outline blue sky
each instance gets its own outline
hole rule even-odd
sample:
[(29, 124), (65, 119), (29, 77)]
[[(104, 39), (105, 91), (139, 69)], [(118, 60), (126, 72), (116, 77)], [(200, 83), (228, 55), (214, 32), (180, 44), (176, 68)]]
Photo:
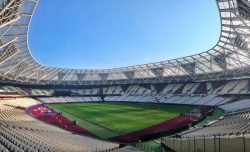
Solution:
[(190, 0), (186, 1), (166, 0), (70, 0), (40, 0), (35, 13), (32, 19), (31, 26), (29, 33), (29, 45), (33, 56), (41, 63), (45, 65), (51, 66), (71, 68), (82, 68), (87, 69), (92, 68), (96, 69), (121, 67), (161, 61), (194, 54), (209, 49), (216, 44), (219, 37), (220, 29), (220, 25), (219, 16), (215, 0)]

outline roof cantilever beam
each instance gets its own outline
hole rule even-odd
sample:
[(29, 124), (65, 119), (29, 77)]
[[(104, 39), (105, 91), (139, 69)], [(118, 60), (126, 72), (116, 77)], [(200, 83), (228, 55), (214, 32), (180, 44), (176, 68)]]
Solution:
[(23, 33), (19, 34), (3, 34), (2, 37), (8, 37), (19, 36), (17, 37), (27, 36), (27, 33)]
[[(205, 69), (203, 69), (198, 65), (200, 64), (211, 70), (209, 66), (208, 66), (204, 63), (198, 59), (193, 56), (190, 56), (190, 58), (192, 58), (194, 62), (192, 62), (191, 62), (185, 58), (183, 59), (186, 61), (191, 64), (193, 64), (194, 63), (195, 65), (194, 69), (195, 67), (195, 69), (193, 70), (198, 69), (204, 73), (202, 74), (207, 74), (210, 72), (203, 70)], [(206, 62), (210, 63), (212, 62), (201, 55), (199, 53), (199, 56), (203, 57), (203, 60), (204, 58)], [(195, 73), (196, 75), (196, 71), (194, 71), (194, 75)]]
[[(238, 51), (233, 50), (229, 48), (225, 47), (221, 45), (216, 45), (219, 47), (223, 49), (227, 50), (232, 53), (238, 54), (243, 56), (249, 58), (249, 55), (247, 55), (247, 56), (243, 54)], [(232, 46), (230, 43), (222, 41), (224, 43), (228, 45), (231, 45)], [(237, 49), (244, 50), (240, 48), (239, 48)], [(215, 48), (214, 50), (216, 50)], [(218, 50), (217, 49), (217, 51), (218, 51)]]
[[(5, 27), (5, 26), (15, 22), (20, 18), (22, 17), (19, 15), (19, 11), (18, 9), (20, 6), (21, 0), (13, 0), (9, 2), (0, 13), (1, 21), (1, 23), (0, 28)], [(13, 7), (12, 5), (13, 3)]]
[(13, 63), (9, 63), (13, 65), (9, 65), (11, 68), (2, 75), (5, 76), (13, 70), (18, 66), (19, 66), (20, 63), (24, 61), (25, 60), (21, 61), (16, 61)]
[(227, 24), (222, 24), (222, 27), (227, 27), (235, 29), (249, 29), (249, 27), (247, 25), (243, 26), (245, 25), (241, 25)]
[(65, 72), (60, 71), (60, 72), (57, 73), (58, 79), (57, 77), (57, 81), (63, 81), (63, 80), (67, 73)]
[(12, 67), (16, 65), (20, 62), (17, 58), (13, 56), (13, 59), (11, 60), (7, 60), (1, 64), (0, 65), (0, 69), (4, 69)]
[[(210, 56), (213, 61), (216, 61), (214, 62), (216, 66), (218, 66), (221, 70), (225, 72), (226, 70), (227, 72), (227, 62), (223, 60), (225, 60), (223, 57), (222, 60), (220, 56), (218, 59), (218, 55), (219, 56), (223, 53), (216, 50), (213, 51), (215, 51), (220, 54), (216, 55), (214, 55), (209, 52), (207, 52)], [(211, 70), (213, 71), (215, 69), (212, 68)], [(223, 64), (224, 65), (221, 64), (222, 62)], [(219, 58), (219, 63), (218, 61)]]
[[(68, 71), (64, 77), (65, 80), (67, 81), (71, 81), (73, 76), (74, 76), (74, 71), (76, 70), (72, 69), (71, 69), (69, 73)], [(71, 80), (70, 78), (71, 75)]]
[[(218, 46), (222, 48), (222, 49), (226, 49), (229, 50), (233, 53), (237, 55), (237, 56), (240, 55), (244, 57), (249, 58), (249, 56), (245, 56), (244, 54), (240, 53), (240, 51), (235, 51), (228, 48), (222, 47), (224, 46)], [(248, 66), (249, 65), (245, 63), (240, 61), (240, 60), (234, 57), (230, 56), (228, 56), (228, 59), (230, 59), (231, 57), (232, 61), (236, 62), (234, 61), (236, 61), (240, 63), (242, 67), (242, 65)]]
[[(183, 72), (185, 73), (192, 78), (192, 75), (188, 72), (190, 71), (186, 71), (188, 70), (184, 69), (182, 65), (185, 64), (181, 62), (177, 59), (174, 60), (180, 65), (176, 65), (176, 69), (177, 68)], [(170, 62), (173, 66), (174, 64)], [(195, 74), (195, 73), (194, 72), (194, 74)]]
[[(194, 80), (204, 80), (201, 75), (213, 72), (215, 76), (219, 70), (222, 76), (227, 76), (228, 71), (235, 68), (242, 69), (250, 63), (250, 58), (244, 49), (240, 47), (240, 40), (238, 46), (234, 42), (234, 36), (237, 31), (241, 34), (243, 40), (249, 39), (250, 33), (248, 29), (250, 25), (249, 19), (239, 14), (239, 5), (237, 5), (236, 0), (217, 0), (218, 8), (222, 22), (221, 23), (221, 38), (218, 42), (215, 47), (208, 51), (197, 55), (160, 62), (162, 67), (155, 63), (129, 67), (112, 69), (109, 71), (96, 70), (96, 73), (88, 72), (83, 74), (78, 70), (72, 69), (52, 68), (43, 66), (38, 63), (30, 56), (29, 52), (28, 44), (23, 44), (27, 42), (27, 34), (30, 21), (35, 9), (38, 0), (7, 0), (0, 11), (0, 27), (2, 31), (0, 37), (2, 44), (0, 46), (1, 54), (6, 53), (7, 47), (13, 42), (18, 41), (10, 48), (20, 50), (20, 53), (5, 60), (3, 64), (0, 63), (1, 70), (4, 72), (14, 67), (6, 76), (9, 76), (13, 80), (15, 72), (19, 73), (16, 81), (26, 79), (27, 82), (42, 79), (38, 77), (42, 77), (43, 82), (49, 83), (51, 82), (55, 83), (66, 82), (65, 84), (74, 84), (78, 80), (80, 85), (85, 81), (93, 81), (91, 82), (86, 82), (86, 85), (97, 84), (128, 83), (137, 83), (158, 82), (158, 80), (171, 82), (177, 80), (186, 80), (194, 76)], [(25, 68), (26, 64), (30, 64), (24, 72), (16, 72)], [(19, 62), (25, 60), (25, 62), (20, 68), (19, 66)], [(240, 0), (248, 4), (243, 6), (249, 6), (248, 0)], [(18, 63), (10, 64), (16, 59), (18, 59)], [(66, 73), (59, 76), (62, 78), (58, 78), (58, 73)], [(43, 69), (43, 71), (35, 71), (39, 69)], [(2, 69), (6, 66), (9, 66), (5, 69)], [(98, 74), (102, 81), (99, 80)], [(33, 5), (29, 5), (31, 1)], [(249, 15), (248, 11), (245, 15)], [(9, 27), (9, 31), (5, 32)], [(46, 76), (42, 74), (46, 72)], [(27, 6), (29, 9), (25, 10)], [(19, 20), (16, 18), (21, 17)]]
[[(206, 65), (197, 59), (192, 56), (190, 56), (193, 60), (195, 63), (196, 63), (196, 65), (195, 68), (200, 70), (205, 74), (206, 74), (206, 70), (205, 72), (201, 67), (200, 68), (197, 64), (203, 64), (202, 65), (207, 67), (207, 65)], [(192, 62), (189, 62), (185, 57), (184, 61), (185, 60), (190, 63)]]
[(10, 24), (15, 23), (18, 19), (19, 21), (20, 16), (19, 16), (14, 19), (1, 25), (0, 24), (0, 28), (2, 28)]
[(30, 13), (23, 13), (20, 15), (30, 17), (33, 15)]
[(77, 79), (81, 85), (82, 81), (83, 82), (86, 75), (86, 73), (76, 73), (77, 77)]
[(29, 68), (24, 74), (23, 72), (21, 76), (25, 78), (26, 78), (27, 82), (31, 79), (32, 79), (33, 76), (36, 76), (36, 71), (32, 69), (34, 69), (34, 66), (33, 68), (31, 63), (30, 65)]
[[(168, 67), (170, 66), (166, 65), (169, 63), (160, 62), (160, 63), (163, 67), (163, 68), (168, 70), (174, 74), (171, 74), (170, 72), (170, 77), (174, 76), (172, 75), (177, 73), (175, 72), (177, 71), (175, 71)], [(169, 74), (164, 71), (163, 72), (163, 78), (164, 76), (164, 72), (167, 76)], [(178, 78), (174, 77), (175, 80), (178, 80)], [(175, 68), (175, 67), (174, 66), (174, 68)]]
[(46, 72), (43, 70), (40, 69), (36, 71), (37, 75), (36, 73), (37, 77), (36, 75), (37, 78), (38, 83), (42, 78), (43, 76)]
[[(46, 75), (45, 79), (47, 79), (49, 81), (54, 77), (55, 73), (59, 71), (59, 69), (53, 68), (47, 68), (45, 69), (46, 71)], [(50, 79), (50, 77), (51, 77), (51, 78)]]
[(11, 6), (11, 4), (15, 2), (17, 0), (12, 0), (0, 11), (0, 15), (2, 15), (5, 11), (6, 10)]
[(102, 79), (100, 80), (104, 82), (104, 83), (108, 80), (109, 74), (110, 73), (98, 73), (98, 76)]
[(19, 48), (18, 50), (15, 46), (16, 42), (14, 41), (10, 43), (6, 46), (4, 47), (6, 47), (4, 51), (0, 56), (0, 64), (1, 64), (12, 57), (19, 52)]
[(27, 63), (28, 62), (23, 61), (21, 62), (20, 62), (17, 68), (17, 69), (14, 74), (14, 78), (16, 79), (31, 65)]
[(244, 0), (240, 1), (242, 2), (250, 8), (250, 4), (248, 3)]
[(4, 44), (0, 45), (0, 48), (3, 48), (7, 46), (13, 42), (16, 42), (18, 38), (17, 37), (8, 42)]
[(128, 78), (126, 79), (130, 82), (133, 82), (135, 75), (135, 71), (124, 71), (123, 74)]
[[(145, 68), (141, 66), (139, 66), (137, 70), (137, 74), (143, 76), (138, 79), (141, 79), (142, 81), (146, 81), (148, 77), (149, 67), (150, 66), (146, 65), (146, 68)], [(143, 72), (146, 72), (147, 74), (148, 75), (143, 75)]]
[(21, 25), (17, 24), (16, 24), (14, 25), (7, 25), (4, 27), (12, 26), (13, 27), (24, 28), (28, 28), (30, 26), (25, 24), (19, 24)]

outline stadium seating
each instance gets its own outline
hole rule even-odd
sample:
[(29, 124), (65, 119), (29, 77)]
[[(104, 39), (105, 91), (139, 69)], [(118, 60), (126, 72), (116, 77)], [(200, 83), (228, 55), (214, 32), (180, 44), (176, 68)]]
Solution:
[(218, 107), (220, 107), (220, 108), (225, 110), (225, 111), (224, 115), (217, 120), (211, 122), (203, 127), (198, 127), (190, 128), (189, 130), (179, 133), (183, 138), (198, 137), (204, 137), (223, 136), (227, 136), (244, 134), (249, 133), (250, 127), (250, 100), (248, 99), (240, 99), (242, 100), (232, 101), (234, 102), (229, 102)]
[(127, 146), (123, 147), (119, 149), (117, 149), (111, 152), (143, 152), (143, 150), (141, 150), (132, 146)]
[[(221, 105), (230, 101), (231, 101), (231, 98), (225, 98), (215, 95), (202, 95), (204, 96), (198, 95), (179, 95), (171, 94), (160, 96), (144, 94), (130, 95), (132, 94), (124, 94), (120, 96), (107, 96), (103, 99), (106, 101), (119, 102), (140, 102), (159, 103), (180, 104), (201, 105), (208, 105), (210, 106)], [(103, 100), (99, 97), (71, 97), (65, 96), (67, 97), (38, 97), (37, 99), (43, 102), (44, 103), (59, 103), (78, 102), (96, 102), (101, 101)]]
[[(132, 141), (138, 141), (142, 137), (149, 136), (160, 131), (170, 131), (190, 126), (190, 128), (175, 135), (166, 137), (169, 146), (177, 151), (199, 152), (204, 151), (226, 152), (231, 151), (250, 151), (248, 144), (250, 137), (250, 88), (249, 83), (250, 51), (250, 30), (250, 0), (216, 0), (221, 28), (218, 42), (210, 49), (197, 54), (170, 60), (161, 61), (148, 64), (109, 69), (73, 69), (43, 66), (31, 56), (28, 43), (28, 34), (32, 17), (39, 0), (0, 0), (0, 68), (1, 83), (0, 88), (0, 152), (14, 152), (71, 151), (75, 152), (82, 151), (125, 152), (142, 151), (131, 146), (119, 148), (118, 144), (78, 135), (85, 131), (74, 123), (52, 110), (44, 106), (43, 103), (57, 103), (112, 102), (121, 102), (185, 105), (195, 105), (196, 109), (201, 111), (198, 115), (202, 118), (206, 116), (204, 111), (210, 111), (216, 107), (224, 110), (225, 114), (216, 120), (211, 121), (202, 127), (193, 125), (201, 119), (192, 121), (192, 115), (183, 114), (166, 122), (140, 130), (128, 133)], [(119, 134), (119, 139), (130, 141), (123, 134)], [(219, 146), (225, 144), (224, 149)], [(46, 122), (38, 121), (38, 118)], [(245, 135), (249, 138), (246, 141)]]
[[(186, 83), (168, 84), (160, 90), (157, 91), (153, 85), (144, 86), (138, 85), (129, 85), (125, 87), (119, 86), (121, 85), (100, 88), (82, 89), (75, 89), (69, 90), (75, 95), (69, 96), (52, 96), (53, 89), (40, 89), (24, 90), (20, 87), (6, 87), (10, 90), (14, 90), (20, 94), (24, 95), (29, 93), (35, 97), (42, 103), (53, 103), (96, 102), (104, 102), (102, 101), (118, 102), (149, 103), (178, 104), (189, 105), (216, 106), (226, 111), (224, 115), (221, 119), (211, 122), (203, 127), (196, 127), (196, 126), (178, 134), (184, 138), (194, 137), (212, 137), (215, 135), (231, 136), (246, 133), (250, 130), (249, 120), (250, 110), (249, 98), (236, 98), (233, 94), (243, 94), (248, 92), (248, 80), (240, 80), (238, 81), (232, 81), (217, 83), (205, 83), (205, 90), (204, 88), (204, 84), (198, 83)], [(53, 131), (49, 125), (40, 122), (38, 123), (31, 123), (37, 121), (30, 117), (28, 118), (33, 120), (29, 124), (27, 121), (13, 122), (8, 122), (2, 123), (9, 126), (19, 126), (13, 129), (24, 128), (28, 130), (38, 138), (40, 132), (53, 132), (50, 135), (56, 136)], [(2, 110), (2, 114), (9, 113), (2, 109), (13, 109), (11, 111), (23, 111), (20, 109), (15, 109), (16, 106), (25, 107), (40, 104), (38, 101), (27, 98), (23, 98), (21, 103), (18, 99), (14, 100), (9, 100), (7, 105), (1, 103)], [(103, 141), (101, 141), (87, 137), (82, 137), (77, 135), (73, 135), (64, 130), (56, 131), (61, 133), (59, 136), (69, 136), (74, 140), (73, 138), (84, 138), (84, 140), (93, 140), (98, 143), (102, 144)], [(111, 150), (115, 148), (116, 151), (126, 150), (128, 148), (117, 149), (119, 145), (112, 143), (108, 143), (104, 142), (105, 147), (94, 147), (97, 149)], [(1, 145), (8, 149), (11, 148), (19, 148), (23, 149), (25, 147), (19, 146), (15, 147), (16, 144), (11, 139), (7, 139), (12, 143), (1, 143)], [(6, 138), (8, 132), (4, 130), (6, 126), (1, 126), (3, 131), (2, 136)], [(202, 88), (205, 93), (201, 94), (199, 93)], [(131, 133), (131, 138), (137, 139)], [(27, 119), (21, 115), (19, 116), (23, 119)], [(68, 131), (74, 132), (74, 128)], [(120, 140), (128, 140), (121, 137)], [(71, 146), (66, 145), (66, 149)], [(45, 136), (45, 133), (41, 136), (41, 137)], [(45, 145), (50, 149), (49, 145)], [(57, 146), (54, 146), (55, 151)], [(159, 132), (160, 128), (157, 129)], [(149, 132), (154, 132), (150, 130)]]
[(236, 135), (246, 133), (249, 131), (250, 127), (250, 122), (249, 124), (250, 116), (250, 112), (244, 112), (242, 113), (233, 114), (225, 115), (225, 117), (223, 119), (216, 122), (208, 126), (194, 131), (186, 134), (185, 133), (184, 137), (190, 137), (197, 136), (199, 137), (221, 135), (219, 136), (226, 135)]
[(242, 99), (235, 102), (233, 102), (223, 105), (221, 105), (220, 108), (224, 109), (226, 112), (227, 113), (239, 111), (248, 110), (250, 107), (250, 99)]
[(41, 89), (31, 89), (31, 93), (29, 93), (33, 96), (50, 96), (53, 94), (49, 91), (51, 90)]
[(0, 145), (2, 151), (7, 151), (7, 149), (13, 151), (93, 151), (91, 150), (100, 151), (110, 151), (115, 149), (119, 147), (119, 144), (112, 143), (77, 135), (58, 128), (44, 123), (33, 118), (26, 114), (24, 110), (17, 107), (28, 107), (39, 102), (31, 99), (25, 99), (20, 102), (18, 98), (14, 100), (2, 100), (0, 103)]

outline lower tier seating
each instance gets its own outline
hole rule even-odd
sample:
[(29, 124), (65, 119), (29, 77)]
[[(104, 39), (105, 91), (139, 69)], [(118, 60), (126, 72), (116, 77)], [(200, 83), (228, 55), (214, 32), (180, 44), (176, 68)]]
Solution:
[(143, 150), (141, 150), (132, 146), (125, 146), (125, 147), (118, 149), (117, 149), (111, 152), (143, 152)]
[(182, 137), (200, 137), (219, 136), (234, 135), (238, 135), (242, 134), (249, 133), (250, 127), (250, 111), (245, 111), (247, 112), (242, 112), (236, 113), (226, 114), (223, 119), (219, 120), (212, 124), (204, 127), (202, 128), (193, 128), (186, 132), (182, 133)]
[(26, 114), (24, 109), (19, 107), (31, 105), (31, 102), (28, 103), (24, 101), (22, 102), (17, 102), (16, 100), (22, 100), (20, 99), (16, 99), (15, 101), (7, 100), (1, 100), (0, 103), (0, 149), (5, 152), (9, 151), (32, 152), (36, 151), (43, 152), (52, 152), (63, 151), (67, 152), (72, 151), (72, 152), (89, 151), (111, 151), (117, 149), (119, 146), (119, 144), (103, 141), (83, 136), (80, 136), (50, 125), (44, 123), (33, 118)]

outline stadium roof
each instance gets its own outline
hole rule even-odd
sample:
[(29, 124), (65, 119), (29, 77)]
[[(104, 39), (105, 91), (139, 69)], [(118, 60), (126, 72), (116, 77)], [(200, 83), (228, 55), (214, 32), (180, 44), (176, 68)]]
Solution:
[(37, 4), (39, 0), (0, 0), (0, 73), (0, 77), (4, 80), (12, 81), (20, 83), (45, 84), (85, 85), (112, 84), (148, 83), (191, 81), (201, 81), (240, 78), (250, 77), (250, 52), (249, 47), (250, 33), (249, 29), (250, 25), (250, 0), (217, 0), (218, 8), (221, 20), (221, 30), (220, 37), (216, 45), (209, 50), (198, 54), (181, 58), (158, 62), (121, 68), (105, 69), (70, 69), (49, 67), (39, 64), (31, 55), (28, 45), (28, 34), (30, 22)]

